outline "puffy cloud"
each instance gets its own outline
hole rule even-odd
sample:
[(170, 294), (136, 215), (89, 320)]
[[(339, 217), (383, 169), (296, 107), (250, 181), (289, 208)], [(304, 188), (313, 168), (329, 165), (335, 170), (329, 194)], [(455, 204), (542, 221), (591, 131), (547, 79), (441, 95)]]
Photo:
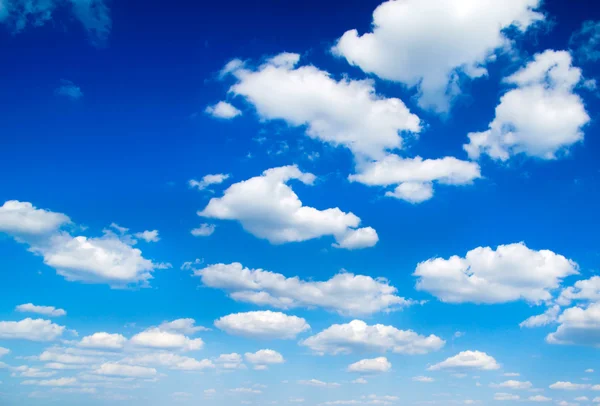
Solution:
[(553, 344), (572, 344), (581, 345), (600, 346), (600, 302), (589, 305), (587, 308), (574, 307), (566, 309), (558, 318), (559, 325), (557, 329), (554, 333), (550, 333), (546, 338), (547, 342)]
[(416, 289), (429, 292), (444, 302), (455, 303), (471, 302), (476, 303), (502, 303), (520, 300), (536, 303), (552, 299), (551, 289), (558, 288), (562, 278), (579, 273), (577, 263), (549, 250), (531, 250), (522, 243), (515, 244), (501, 245), (495, 250), (489, 247), (479, 247), (469, 251), (465, 257), (453, 256), (448, 259), (435, 258), (419, 263), (414, 274), (418, 279)]
[(581, 390), (589, 388), (591, 386), (588, 384), (579, 384), (563, 381), (559, 381), (554, 383), (549, 386), (550, 389), (563, 390)]
[(55, 324), (48, 320), (27, 318), (17, 322), (13, 321), (0, 321), (0, 339), (20, 339), (43, 342), (44, 341), (53, 341), (62, 335), (66, 327)]
[(438, 350), (445, 345), (445, 341), (434, 335), (424, 336), (418, 334), (411, 330), (399, 330), (392, 326), (387, 326), (379, 324), (369, 325), (360, 320), (354, 320), (346, 324), (335, 324), (317, 334), (302, 341), (301, 345), (309, 347), (314, 351), (321, 354), (327, 353), (332, 354), (349, 353), (355, 350), (367, 350), (383, 352), (389, 351), (406, 354), (424, 354)]
[(191, 230), (191, 234), (196, 237), (207, 237), (213, 234), (216, 228), (216, 226), (212, 224), (203, 223), (197, 228), (195, 228)]
[(481, 177), (479, 164), (472, 162), (459, 160), (453, 157), (446, 157), (439, 159), (424, 159), (418, 156), (413, 158), (402, 158), (394, 154), (389, 154), (382, 159), (361, 165), (358, 173), (349, 176), (350, 180), (362, 183), (371, 186), (382, 186), (397, 185), (393, 191), (386, 192), (386, 196), (390, 196), (413, 203), (420, 203), (433, 197), (433, 183), (448, 185), (466, 185)]
[(298, 307), (321, 307), (344, 314), (370, 314), (381, 311), (387, 311), (411, 305), (411, 301), (396, 295), (397, 289), (389, 284), (387, 280), (381, 278), (375, 279), (369, 276), (346, 273), (340, 273), (325, 281), (305, 281), (297, 277), (288, 278), (283, 275), (260, 269), (251, 269), (243, 267), (240, 263), (210, 265), (202, 269), (194, 270), (194, 275), (201, 277), (203, 284), (210, 287), (226, 290), (234, 300), (286, 309)]
[(79, 342), (78, 346), (85, 348), (106, 349), (111, 350), (115, 350), (122, 349), (127, 341), (127, 340), (123, 335), (119, 334), (111, 334), (104, 332), (98, 332), (84, 338)]
[(420, 106), (442, 112), (449, 110), (452, 98), (460, 93), (459, 80), (465, 78), (475, 79), (487, 74), (486, 63), (496, 52), (509, 49), (511, 45), (505, 29), (513, 27), (522, 33), (536, 22), (543, 19), (543, 15), (533, 10), (540, 5), (540, 0), (512, 0), (499, 2), (494, 0), (462, 0), (449, 2), (445, 0), (407, 0), (403, 1), (385, 1), (374, 10), (372, 31), (360, 36), (357, 30), (346, 31), (333, 48), (334, 54), (344, 57), (350, 64), (357, 66), (367, 73), (372, 73), (384, 79), (401, 82), (409, 86), (418, 88)]
[(464, 351), (437, 364), (430, 366), (427, 370), (458, 369), (466, 369), (489, 370), (496, 370), (500, 368), (500, 366), (493, 357), (483, 352), (477, 351)]
[[(338, 243), (335, 247), (351, 249), (371, 247), (379, 241), (375, 230), (357, 229), (361, 221), (355, 214), (342, 212), (339, 208), (320, 210), (312, 207), (304, 206), (287, 182), (297, 180), (307, 185), (312, 185), (315, 179), (315, 175), (301, 172), (296, 165), (268, 169), (259, 176), (231, 185), (220, 198), (212, 198), (204, 209), (197, 214), (204, 217), (239, 221), (244, 229), (257, 237), (266, 239), (273, 244), (304, 241), (332, 234)], [(362, 234), (353, 236), (357, 231)]]
[(114, 363), (103, 363), (99, 368), (94, 371), (95, 374), (100, 375), (126, 377), (147, 378), (151, 378), (157, 375), (156, 369), (152, 368)]
[(471, 158), (478, 159), (481, 154), (487, 154), (493, 159), (505, 161), (514, 155), (521, 154), (548, 160), (557, 158), (558, 154), (565, 151), (574, 144), (582, 141), (584, 136), (582, 129), (590, 120), (580, 97), (572, 91), (581, 80), (581, 70), (572, 66), (569, 52), (548, 50), (538, 55), (523, 68), (504, 80), (507, 84), (518, 86), (502, 96), (496, 109), (495, 116), (487, 131), (468, 134), (469, 143), (463, 146)]
[(215, 321), (215, 326), (229, 334), (245, 336), (255, 338), (260, 338), (293, 339), (299, 334), (311, 328), (305, 319), (294, 316), (290, 316), (280, 312), (264, 311), (253, 311), (255, 312), (238, 313), (227, 315)]
[(276, 351), (269, 349), (264, 349), (258, 351), (254, 353), (246, 353), (245, 357), (248, 362), (255, 364), (260, 364), (264, 365), (269, 364), (279, 364), (285, 362), (284, 358), (281, 354)]
[(14, 309), (19, 312), (35, 313), (51, 317), (57, 317), (64, 316), (67, 314), (65, 310), (51, 306), (38, 306), (30, 303), (19, 305)]
[(91, 364), (99, 361), (99, 358), (87, 352), (78, 352), (71, 348), (62, 348), (55, 347), (46, 350), (38, 357), (40, 361), (54, 363), (52, 370), (53, 369), (71, 369), (72, 364), (81, 365)]
[(342, 386), (338, 383), (334, 383), (334, 382), (330, 383), (322, 381), (315, 379), (312, 379), (308, 380), (302, 380), (298, 381), (298, 384), (303, 385), (319, 387), (337, 387)]
[(164, 349), (190, 351), (202, 349), (204, 343), (201, 338), (192, 339), (176, 332), (162, 330), (159, 328), (151, 328), (135, 335), (130, 339), (130, 343), (136, 346), (158, 349)]
[(72, 100), (78, 100), (83, 97), (83, 93), (80, 87), (76, 85), (71, 81), (67, 80), (62, 80), (60, 86), (54, 91), (57, 95), (66, 97)]
[(21, 201), (6, 201), (0, 208), (0, 232), (2, 232), (17, 236), (29, 236), (47, 234), (55, 231), (64, 224), (70, 223), (70, 218), (61, 213), (57, 213), (42, 209), (37, 208), (28, 202), (22, 202)]
[(243, 359), (241, 355), (237, 353), (232, 353), (228, 354), (221, 354), (217, 359), (216, 357), (215, 362), (222, 368), (231, 370), (236, 369), (246, 369), (246, 367), (243, 363)]
[(212, 361), (206, 359), (200, 360), (190, 357), (182, 356), (177, 354), (166, 352), (154, 352), (152, 353), (142, 354), (127, 358), (122, 362), (133, 365), (154, 365), (163, 366), (173, 370), (194, 371), (214, 368), (215, 366)]
[(342, 79), (337, 81), (327, 72), (310, 65), (298, 66), (300, 54), (283, 53), (267, 60), (264, 64), (253, 70), (239, 64), (228, 72), (234, 75), (238, 82), (229, 89), (231, 93), (242, 96), (255, 107), (260, 118), (264, 120), (283, 120), (292, 127), (305, 127), (307, 136), (335, 146), (343, 146), (350, 149), (358, 158), (382, 158), (385, 151), (402, 147), (401, 132), (420, 132), (420, 118), (410, 112), (403, 102), (396, 98), (387, 98), (377, 95), (372, 80), (356, 80)]
[(141, 239), (147, 242), (158, 242), (160, 239), (158, 230), (144, 230), (146, 231), (136, 233), (135, 232), (134, 237)]
[(225, 180), (229, 179), (230, 175), (228, 174), (208, 174), (203, 177), (200, 181), (193, 179), (188, 182), (190, 188), (195, 188), (199, 190), (203, 190), (207, 188), (212, 185), (222, 184)]
[(528, 381), (507, 380), (508, 381), (506, 381), (499, 384), (490, 385), (493, 387), (511, 389), (516, 390), (520, 390), (529, 389), (532, 387), (532, 383)]
[(61, 14), (64, 9), (68, 10), (79, 22), (88, 33), (91, 43), (97, 46), (102, 46), (106, 41), (110, 33), (112, 23), (108, 6), (104, 0), (54, 0), (40, 1), (18, 0), (4, 0), (0, 5), (0, 23), (6, 24), (15, 33), (19, 33), (29, 26), (38, 27), (44, 25), (53, 19), (53, 14)]
[(555, 305), (546, 310), (545, 312), (539, 315), (532, 316), (528, 318), (519, 324), (520, 327), (525, 327), (530, 328), (544, 326), (554, 322), (557, 320), (560, 309), (559, 305)]
[(379, 357), (372, 359), (364, 359), (354, 363), (348, 366), (348, 372), (371, 373), (375, 373), (388, 372), (392, 368), (392, 364), (384, 357)]
[(213, 117), (223, 119), (231, 119), (236, 117), (242, 115), (241, 111), (229, 103), (224, 101), (219, 101), (217, 104), (206, 107), (205, 112)]
[(71, 221), (63, 214), (35, 208), (30, 202), (7, 201), (0, 209), (0, 231), (10, 234), (19, 241), (28, 244), (30, 251), (43, 257), (45, 264), (56, 269), (57, 273), (70, 281), (78, 281), (90, 283), (107, 283), (114, 287), (121, 287), (131, 284), (147, 284), (154, 270), (167, 268), (171, 265), (155, 263), (143, 257), (141, 251), (133, 247), (136, 242), (130, 235), (126, 234), (127, 230), (114, 224), (110, 227), (118, 229), (120, 236), (109, 230), (104, 230), (104, 234), (100, 237), (73, 236), (58, 229)]
[(575, 282), (574, 286), (568, 287), (563, 290), (557, 300), (557, 303), (564, 306), (571, 304), (572, 301), (586, 301), (595, 302), (600, 301), (600, 276), (594, 276), (586, 280), (580, 280)]
[(583, 62), (594, 62), (600, 60), (600, 22), (588, 20), (589, 21), (584, 21), (580, 29), (572, 34), (569, 43), (570, 48), (573, 50), (575, 56)]
[(205, 327), (195, 325), (195, 320), (190, 318), (181, 318), (183, 319), (178, 319), (168, 322), (164, 322), (158, 326), (159, 329), (164, 331), (184, 334), (189, 335), (195, 334), (197, 332), (202, 331), (206, 331), (211, 330)]
[(494, 400), (501, 401), (506, 401), (515, 400), (515, 401), (520, 399), (520, 397), (521, 396), (508, 393), (495, 393), (494, 396)]

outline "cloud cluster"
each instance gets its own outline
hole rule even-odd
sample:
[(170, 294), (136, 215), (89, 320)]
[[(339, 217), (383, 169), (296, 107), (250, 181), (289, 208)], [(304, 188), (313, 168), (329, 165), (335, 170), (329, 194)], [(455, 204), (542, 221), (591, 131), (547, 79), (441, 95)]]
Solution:
[(306, 185), (312, 185), (316, 178), (313, 174), (301, 172), (296, 165), (268, 169), (258, 176), (231, 185), (220, 198), (212, 198), (207, 205), (198, 215), (203, 217), (239, 221), (244, 229), (257, 237), (265, 239), (274, 244), (304, 241), (330, 235), (334, 237), (337, 243), (333, 245), (338, 248), (353, 249), (373, 247), (379, 239), (373, 227), (359, 228), (361, 219), (352, 213), (346, 213), (337, 208), (322, 210), (304, 205), (288, 184), (290, 180), (297, 180)]

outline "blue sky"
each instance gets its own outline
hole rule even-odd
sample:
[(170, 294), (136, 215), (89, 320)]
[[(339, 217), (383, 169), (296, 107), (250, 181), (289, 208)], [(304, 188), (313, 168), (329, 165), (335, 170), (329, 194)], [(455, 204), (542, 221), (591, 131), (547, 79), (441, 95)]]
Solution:
[(600, 62), (600, 8), (585, 0), (478, 0), (307, 1), (297, 4), (273, 0), (202, 4), (91, 0), (0, 0), (0, 41), (3, 50), (0, 134), (0, 331), (0, 405), (133, 405), (202, 404), (307, 405), (530, 404), (585, 405), (600, 402), (600, 292), (597, 202), (600, 196), (597, 128)]

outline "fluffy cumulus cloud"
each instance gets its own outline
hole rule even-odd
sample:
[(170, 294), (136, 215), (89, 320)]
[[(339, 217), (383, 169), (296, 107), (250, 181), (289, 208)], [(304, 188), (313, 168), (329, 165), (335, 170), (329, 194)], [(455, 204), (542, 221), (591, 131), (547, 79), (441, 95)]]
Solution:
[(134, 237), (144, 240), (146, 242), (158, 242), (160, 239), (158, 230), (144, 230), (146, 231), (134, 233)]
[(420, 157), (410, 158), (402, 158), (394, 154), (389, 154), (380, 160), (367, 163), (361, 165), (358, 173), (349, 176), (350, 180), (362, 183), (371, 186), (386, 186), (395, 185), (394, 189), (386, 192), (386, 196), (394, 197), (413, 203), (419, 203), (433, 198), (433, 183), (448, 185), (467, 185), (481, 177), (479, 165), (473, 162), (463, 161), (450, 156), (438, 159), (424, 159)]
[(30, 313), (34, 313), (51, 317), (57, 317), (64, 316), (67, 314), (64, 309), (56, 308), (52, 306), (41, 306), (35, 305), (31, 303), (19, 305), (14, 309), (19, 312)]
[(194, 275), (201, 277), (203, 284), (210, 287), (226, 290), (234, 300), (286, 309), (298, 307), (319, 307), (345, 314), (359, 315), (391, 310), (404, 307), (412, 304), (410, 300), (397, 296), (397, 289), (390, 285), (386, 279), (374, 279), (369, 276), (340, 273), (325, 281), (305, 281), (297, 277), (288, 278), (283, 275), (260, 269), (251, 269), (243, 267), (239, 262), (231, 264), (216, 264), (194, 271)]
[(558, 288), (563, 278), (579, 273), (577, 264), (561, 255), (548, 250), (531, 250), (523, 242), (514, 244), (501, 245), (495, 250), (489, 247), (479, 247), (469, 251), (465, 257), (453, 256), (448, 259), (435, 258), (419, 263), (414, 273), (418, 278), (416, 288), (430, 293), (445, 302), (454, 303), (472, 302), (477, 303), (502, 303), (520, 300), (536, 303), (552, 299), (551, 290)]
[(228, 174), (207, 174), (200, 180), (191, 179), (188, 183), (190, 188), (194, 188), (198, 190), (203, 190), (207, 188), (212, 185), (217, 185), (222, 183), (227, 180), (231, 176)]
[(127, 340), (123, 335), (119, 334), (111, 334), (104, 332), (99, 332), (82, 338), (78, 345), (84, 348), (91, 348), (102, 349), (115, 350), (122, 349), (127, 341)]
[(563, 306), (570, 305), (572, 301), (596, 302), (600, 302), (600, 276), (592, 276), (590, 279), (576, 281), (574, 285), (563, 289), (558, 298), (557, 303)]
[(332, 354), (349, 353), (356, 350), (361, 351), (365, 350), (383, 352), (391, 351), (395, 353), (410, 354), (424, 354), (438, 350), (444, 346), (445, 341), (435, 335), (423, 336), (418, 334), (411, 330), (400, 330), (394, 327), (379, 324), (369, 325), (360, 320), (354, 320), (346, 324), (335, 324), (319, 333), (304, 340), (301, 344), (320, 354)]
[(14, 33), (18, 33), (30, 26), (37, 27), (53, 21), (54, 15), (68, 10), (88, 33), (92, 43), (99, 46), (104, 45), (110, 33), (112, 23), (108, 6), (106, 0), (50, 0), (42, 1), (20, 0), (3, 0), (0, 4), (0, 23), (6, 24)]
[(589, 388), (591, 386), (588, 384), (581, 384), (573, 383), (566, 381), (557, 381), (549, 386), (550, 389), (561, 390), (581, 390)]
[(338, 242), (334, 246), (338, 248), (356, 249), (374, 246), (378, 240), (377, 234), (373, 228), (359, 228), (361, 219), (352, 213), (346, 213), (337, 208), (322, 210), (303, 205), (297, 195), (287, 183), (292, 180), (297, 180), (307, 185), (312, 185), (315, 179), (313, 174), (301, 172), (296, 165), (268, 169), (259, 176), (231, 185), (220, 198), (212, 198), (204, 209), (197, 214), (204, 217), (239, 221), (244, 229), (257, 237), (265, 239), (275, 244), (303, 241), (330, 235)]
[(216, 226), (212, 224), (204, 223), (198, 227), (191, 230), (191, 234), (196, 237), (207, 237), (213, 234), (216, 228)]
[(60, 228), (70, 223), (70, 219), (66, 215), (37, 208), (28, 202), (8, 201), (0, 209), (0, 231), (11, 235), (18, 241), (29, 245), (29, 250), (42, 257), (45, 264), (56, 269), (57, 273), (70, 281), (78, 281), (90, 283), (107, 283), (114, 287), (121, 287), (133, 284), (147, 284), (154, 270), (168, 268), (168, 264), (155, 263), (143, 257), (141, 251), (133, 246), (138, 242), (128, 234), (126, 229), (113, 224), (111, 228), (117, 229), (118, 234), (109, 229), (104, 230), (103, 236), (97, 237), (73, 236)]
[(280, 312), (264, 311), (254, 311), (256, 312), (237, 313), (224, 316), (214, 322), (215, 326), (220, 329), (230, 334), (263, 339), (273, 338), (280, 339), (293, 339), (299, 334), (311, 328), (310, 325), (302, 318), (295, 316), (290, 316)]
[(496, 108), (495, 117), (486, 131), (468, 134), (469, 142), (464, 147), (471, 158), (477, 159), (484, 153), (497, 160), (507, 161), (511, 156), (522, 154), (542, 159), (555, 159), (566, 152), (572, 145), (584, 140), (583, 128), (590, 120), (582, 100), (573, 90), (582, 79), (581, 69), (572, 66), (572, 58), (568, 52), (548, 50), (539, 54), (523, 68), (505, 79), (506, 84), (517, 86), (502, 96), (499, 104)]
[(348, 366), (348, 372), (367, 373), (377, 373), (388, 372), (392, 368), (392, 364), (384, 357), (379, 357), (372, 359), (364, 359), (354, 363)]
[(509, 389), (516, 390), (523, 390), (532, 388), (532, 383), (528, 381), (527, 381), (508, 380), (498, 384), (492, 384), (491, 386), (493, 387)]
[(203, 339), (199, 338), (193, 339), (176, 332), (164, 330), (160, 328), (150, 328), (133, 336), (130, 340), (131, 344), (136, 346), (157, 349), (192, 351), (201, 349), (204, 345)]
[(300, 54), (282, 53), (270, 59), (256, 69), (249, 69), (244, 63), (232, 61), (226, 66), (223, 72), (232, 74), (237, 81), (230, 89), (231, 93), (241, 96), (254, 106), (261, 120), (283, 120), (293, 127), (305, 127), (307, 136), (335, 146), (343, 146), (349, 148), (357, 157), (382, 158), (384, 151), (402, 147), (402, 132), (419, 132), (421, 128), (420, 119), (409, 111), (403, 102), (396, 98), (387, 98), (377, 95), (372, 80), (352, 80), (346, 79), (336, 80), (327, 72), (310, 65), (298, 66)]
[(546, 337), (546, 341), (552, 344), (569, 344), (586, 345), (600, 347), (600, 302), (591, 304), (587, 308), (577, 307), (567, 308), (558, 318), (559, 325), (556, 331), (550, 334)]
[(448, 358), (442, 362), (432, 365), (427, 369), (431, 371), (449, 369), (453, 370), (458, 369), (493, 370), (500, 369), (500, 366), (493, 357), (483, 352), (477, 351), (463, 351), (456, 355)]
[(47, 341), (52, 341), (60, 337), (65, 330), (65, 327), (55, 324), (48, 320), (27, 318), (20, 321), (0, 321), (0, 339), (19, 339), (42, 342)]
[(258, 351), (254, 353), (246, 353), (245, 357), (247, 361), (253, 364), (260, 364), (264, 365), (269, 364), (280, 364), (285, 362), (284, 358), (281, 354), (276, 351), (269, 349), (264, 349)]
[(520, 327), (524, 327), (528, 328), (539, 327), (547, 325), (556, 321), (558, 317), (560, 310), (560, 306), (556, 305), (549, 308), (543, 313), (539, 315), (532, 316), (520, 323)]
[(100, 375), (120, 377), (148, 378), (151, 378), (157, 375), (157, 370), (153, 368), (115, 363), (104, 363), (98, 368), (94, 371), (95, 374)]
[(374, 11), (372, 32), (360, 35), (356, 29), (345, 32), (334, 47), (333, 52), (364, 71), (388, 80), (396, 81), (418, 88), (420, 106), (438, 111), (449, 111), (451, 99), (460, 93), (460, 78), (478, 78), (487, 74), (486, 63), (498, 51), (510, 49), (511, 44), (505, 29), (513, 27), (522, 32), (545, 17), (534, 10), (540, 5), (540, 0), (511, 0), (498, 2), (494, 0), (460, 0), (456, 1), (436, 0), (415, 0), (395, 1), (389, 0), (378, 6)]
[(205, 112), (206, 113), (216, 118), (225, 119), (231, 119), (237, 117), (243, 113), (238, 109), (229, 103), (224, 101), (219, 101), (217, 104), (206, 107)]

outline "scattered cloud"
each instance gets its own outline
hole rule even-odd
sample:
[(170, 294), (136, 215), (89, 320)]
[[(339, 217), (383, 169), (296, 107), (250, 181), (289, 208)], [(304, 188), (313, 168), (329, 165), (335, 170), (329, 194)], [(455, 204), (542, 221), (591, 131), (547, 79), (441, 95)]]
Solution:
[(576, 57), (583, 62), (594, 62), (600, 60), (600, 22), (588, 20), (589, 21), (584, 21), (580, 29), (573, 33), (569, 41), (569, 46)]
[(227, 315), (215, 321), (215, 326), (220, 329), (230, 334), (262, 339), (293, 339), (299, 334), (311, 328), (302, 317), (290, 316), (280, 312), (264, 311), (253, 311), (255, 312), (238, 313)]
[(556, 322), (560, 309), (559, 305), (555, 305), (546, 310), (545, 312), (539, 315), (532, 316), (520, 323), (520, 327), (524, 327), (531, 328), (544, 326)]
[(147, 231), (139, 232), (134, 234), (134, 237), (141, 239), (147, 242), (158, 242), (160, 239), (158, 230), (145, 230)]
[(566, 309), (558, 318), (559, 326), (555, 332), (549, 334), (546, 338), (547, 342), (553, 344), (570, 344), (579, 345), (600, 346), (600, 302), (589, 305), (587, 308), (575, 307)]
[(222, 183), (231, 177), (229, 174), (208, 174), (203, 177), (200, 181), (192, 179), (188, 182), (189, 188), (194, 188), (198, 190), (203, 190), (207, 189), (210, 185), (217, 185)]
[(104, 332), (98, 332), (89, 336), (83, 337), (77, 346), (84, 348), (93, 348), (98, 349), (117, 350), (122, 349), (127, 341), (127, 340), (123, 335), (119, 334), (111, 334)]
[(203, 223), (197, 228), (195, 228), (191, 230), (191, 234), (196, 237), (207, 237), (213, 234), (216, 228), (217, 227), (213, 224)]
[(27, 318), (20, 321), (0, 321), (0, 339), (19, 339), (42, 342), (55, 340), (61, 336), (65, 330), (65, 327), (55, 324), (48, 320)]
[(77, 87), (73, 82), (66, 80), (62, 80), (60, 85), (55, 91), (56, 94), (60, 96), (66, 97), (72, 100), (78, 100), (83, 97), (83, 93), (78, 85)]
[(136, 366), (114, 363), (103, 363), (99, 368), (94, 371), (95, 374), (101, 375), (121, 377), (151, 378), (157, 375), (157, 370), (153, 368), (144, 367), (140, 366)]
[(392, 368), (392, 364), (384, 357), (379, 357), (372, 359), (364, 359), (354, 363), (348, 366), (348, 372), (355, 372), (367, 374), (372, 373), (377, 373), (388, 372)]
[(444, 361), (433, 365), (427, 369), (431, 371), (447, 369), (464, 369), (487, 370), (496, 370), (500, 368), (500, 366), (493, 357), (483, 352), (477, 351), (463, 351), (456, 355), (448, 358)]
[(206, 107), (205, 113), (210, 115), (215, 118), (224, 119), (228, 120), (236, 117), (242, 115), (241, 111), (229, 103), (224, 101), (219, 101), (217, 104)]
[(50, 317), (57, 317), (64, 316), (67, 314), (65, 310), (51, 306), (41, 306), (35, 305), (31, 303), (19, 305), (15, 308), (16, 311), (26, 313), (34, 313)]

